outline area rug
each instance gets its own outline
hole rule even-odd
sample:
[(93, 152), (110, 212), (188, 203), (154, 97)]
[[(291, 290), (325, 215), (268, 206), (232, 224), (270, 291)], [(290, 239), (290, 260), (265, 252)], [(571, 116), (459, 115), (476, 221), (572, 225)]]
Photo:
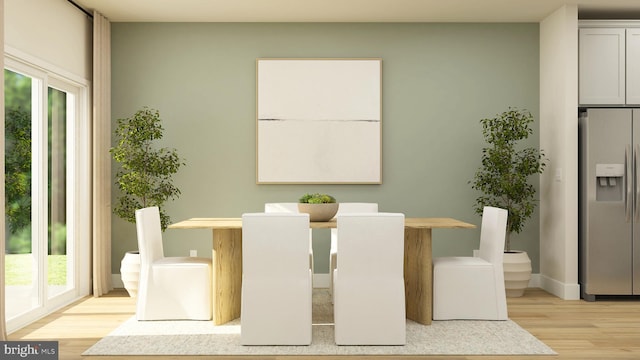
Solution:
[(151, 321), (139, 322), (132, 317), (107, 336), (85, 351), (82, 355), (296, 355), (300, 356), (305, 355), (553, 355), (557, 353), (511, 320), (503, 321), (434, 321), (429, 327), (407, 320), (407, 344), (403, 346), (335, 346), (332, 319), (333, 312), (328, 291), (324, 289), (315, 289), (313, 299), (313, 321), (312, 344), (308, 346), (244, 346), (240, 344), (240, 319), (216, 327), (211, 321)]

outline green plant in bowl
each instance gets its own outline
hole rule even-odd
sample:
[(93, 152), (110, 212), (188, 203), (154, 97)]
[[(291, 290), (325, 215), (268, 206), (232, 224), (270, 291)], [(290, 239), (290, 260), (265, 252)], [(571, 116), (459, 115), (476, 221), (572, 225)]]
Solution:
[(303, 195), (299, 200), (298, 209), (300, 213), (309, 213), (310, 221), (317, 222), (322, 222), (331, 220), (337, 212), (339, 205), (334, 197), (327, 194), (313, 193)]
[(304, 195), (299, 199), (300, 204), (301, 203), (317, 204), (328, 203), (336, 203), (336, 199), (332, 196), (327, 194), (313, 193), (314, 194), (308, 193)]

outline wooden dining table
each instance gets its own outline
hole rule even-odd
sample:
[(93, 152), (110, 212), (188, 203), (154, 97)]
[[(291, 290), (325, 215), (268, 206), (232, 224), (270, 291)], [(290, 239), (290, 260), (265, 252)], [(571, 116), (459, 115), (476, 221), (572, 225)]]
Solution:
[[(192, 218), (169, 225), (168, 229), (211, 229), (213, 236), (212, 260), (213, 321), (215, 325), (222, 324), (240, 317), (241, 307), (242, 261), (242, 218)], [(405, 218), (404, 253), (404, 271), (406, 314), (407, 318), (421, 324), (428, 325), (432, 323), (432, 229), (459, 228), (472, 229), (475, 225), (451, 218)], [(313, 229), (330, 228), (336, 228), (338, 222), (334, 219), (326, 222), (311, 222), (309, 226)]]

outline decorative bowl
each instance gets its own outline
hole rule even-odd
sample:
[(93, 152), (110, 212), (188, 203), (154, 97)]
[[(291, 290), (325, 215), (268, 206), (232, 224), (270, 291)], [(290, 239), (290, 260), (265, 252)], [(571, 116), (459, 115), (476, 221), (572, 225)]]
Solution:
[(298, 203), (298, 209), (300, 213), (309, 213), (310, 221), (315, 222), (323, 222), (331, 220), (336, 214), (338, 210), (339, 204), (337, 203), (321, 203), (317, 204), (303, 203)]

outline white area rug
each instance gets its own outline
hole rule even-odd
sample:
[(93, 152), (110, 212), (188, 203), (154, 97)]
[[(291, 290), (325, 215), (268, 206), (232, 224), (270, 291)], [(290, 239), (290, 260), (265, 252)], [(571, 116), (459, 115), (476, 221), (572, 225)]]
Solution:
[(512, 321), (434, 321), (429, 327), (407, 320), (407, 344), (403, 346), (338, 346), (334, 344), (332, 317), (332, 310), (327, 289), (315, 289), (314, 296), (312, 345), (308, 346), (244, 346), (240, 344), (240, 319), (216, 327), (211, 321), (153, 321), (139, 322), (133, 317), (86, 351), (82, 355), (530, 355), (553, 355), (557, 353)]

